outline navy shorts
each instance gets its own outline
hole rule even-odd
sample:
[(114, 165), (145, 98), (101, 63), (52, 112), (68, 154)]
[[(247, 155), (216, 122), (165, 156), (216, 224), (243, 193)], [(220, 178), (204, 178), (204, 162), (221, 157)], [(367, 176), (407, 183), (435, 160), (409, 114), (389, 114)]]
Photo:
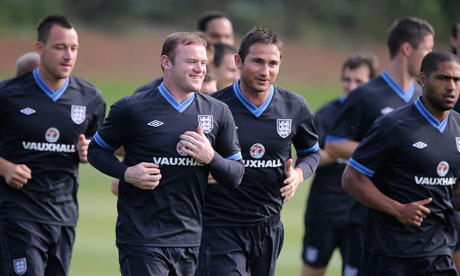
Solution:
[(351, 223), (346, 223), (344, 235), (345, 243), (345, 252), (343, 255), (343, 276), (356, 276), (360, 275), (360, 269), (362, 264), (363, 248), (364, 240), (365, 226), (363, 225)]
[(418, 257), (411, 258), (391, 257), (374, 254), (366, 251), (363, 257), (363, 261), (362, 276), (385, 276), (389, 275), (394, 276), (420, 276), (424, 275), (437, 276), (457, 276), (457, 271), (450, 257), (446, 255), (440, 256)]
[(0, 219), (0, 275), (4, 276), (29, 275), (39, 276), (43, 275), (64, 276), (68, 274), (73, 245), (75, 237), (75, 228), (70, 226), (61, 226), (38, 223), (20, 220)]
[(199, 247), (149, 247), (116, 243), (119, 251), (119, 262), (122, 276), (134, 276), (145, 275), (166, 276), (170, 275), (183, 276), (191, 276), (195, 273), (197, 266)]
[(335, 227), (322, 224), (318, 224), (307, 222), (305, 225), (305, 232), (303, 242), (302, 259), (305, 264), (315, 268), (322, 268), (326, 267), (335, 249), (339, 248), (343, 258), (344, 255), (345, 245), (344, 234), (345, 226), (339, 226)]
[(203, 232), (198, 265), (197, 276), (232, 275), (272, 276), (275, 272), (276, 261), (281, 251), (283, 242), (284, 230), (281, 221), (276, 217), (260, 224), (256, 226), (248, 227), (204, 227)]

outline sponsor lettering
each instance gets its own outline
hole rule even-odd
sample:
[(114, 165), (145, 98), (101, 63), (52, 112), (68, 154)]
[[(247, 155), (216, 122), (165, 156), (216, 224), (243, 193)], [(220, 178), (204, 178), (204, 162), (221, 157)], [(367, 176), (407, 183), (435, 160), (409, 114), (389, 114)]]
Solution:
[(270, 168), (281, 167), (282, 165), (280, 158), (275, 160), (244, 160), (244, 165), (245, 167), (254, 168)]
[(196, 160), (192, 158), (187, 158), (167, 157), (153, 157), (153, 163), (157, 164), (158, 165), (179, 166), (204, 166), (207, 165), (203, 163)]
[(456, 184), (457, 178), (453, 177), (446, 178), (432, 177), (419, 177), (415, 176), (414, 179), (415, 179), (415, 183), (419, 185), (436, 185), (447, 186)]
[(71, 153), (76, 152), (76, 150), (75, 145), (65, 144), (46, 143), (34, 142), (27, 142), (23, 141), (22, 143), (25, 150), (45, 151), (46, 152), (62, 152)]

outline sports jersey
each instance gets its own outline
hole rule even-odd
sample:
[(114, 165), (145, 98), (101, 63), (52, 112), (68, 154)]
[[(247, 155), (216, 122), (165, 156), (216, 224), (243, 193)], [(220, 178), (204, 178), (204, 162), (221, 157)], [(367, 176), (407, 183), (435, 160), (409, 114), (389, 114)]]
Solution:
[(147, 83), (140, 87), (141, 88), (136, 89), (134, 93), (137, 93), (142, 92), (148, 90), (157, 88), (163, 81), (163, 77), (159, 77)]
[[(312, 182), (307, 203), (305, 218), (307, 222), (312, 222), (325, 224), (329, 226), (343, 226), (346, 219), (346, 214), (352, 199), (343, 189), (341, 185), (341, 180), (344, 169), (346, 165), (346, 160), (338, 159), (332, 163), (317, 168), (314, 179)], [(340, 98), (328, 103), (318, 110), (315, 116), (315, 124), (318, 135), (320, 148), (324, 148), (326, 134), (330, 130), (346, 99), (344, 96)]]
[(247, 226), (256, 225), (272, 216), (279, 216), (283, 201), (280, 190), (286, 177), (284, 172), (285, 164), (291, 156), (291, 143), (293, 143), (298, 155), (303, 156), (315, 153), (319, 150), (312, 112), (304, 99), (300, 96), (280, 87), (271, 85), (268, 99), (258, 107), (249, 102), (241, 92), (238, 80), (233, 85), (216, 92), (212, 96), (228, 105), (233, 114), (238, 131), (245, 167), (245, 171), (242, 182), (237, 188), (233, 189), (220, 185), (210, 185), (207, 190), (204, 211), (204, 225), (209, 226)]
[[(421, 87), (415, 80), (408, 91), (404, 92), (400, 86), (394, 81), (386, 70), (382, 74), (357, 88), (351, 92), (349, 96), (329, 133), (326, 137), (326, 143), (341, 142), (347, 140), (351, 140), (360, 142), (377, 117), (390, 112), (397, 108), (413, 102), (421, 95)], [(364, 224), (366, 218), (367, 208), (355, 200), (352, 203), (348, 213), (348, 221), (353, 223)]]
[(228, 107), (224, 104), (209, 96), (197, 92), (179, 104), (162, 83), (157, 89), (149, 90), (131, 95), (120, 100), (113, 105), (106, 120), (95, 136), (94, 141), (100, 146), (111, 152), (123, 145), (126, 154), (123, 163), (129, 167), (144, 162), (159, 164), (162, 177), (157, 187), (153, 190), (142, 190), (120, 179), (119, 188), (117, 228), (117, 243), (146, 246), (167, 247), (180, 247), (199, 246), (201, 238), (201, 212), (206, 189), (209, 170), (208, 166), (188, 156), (183, 150), (184, 146), (180, 142), (180, 135), (187, 131), (196, 131), (199, 123), (215, 151), (223, 157), (233, 160), (242, 159), (233, 118)]
[(453, 187), (460, 172), (460, 116), (457, 112), (453, 111), (441, 122), (434, 118), (423, 104), (422, 100), (418, 99), (415, 103), (402, 108), (378, 119), (368, 133), (366, 138), (362, 141), (350, 160), (349, 165), (369, 177), (380, 191), (387, 196), (403, 204), (432, 198), (432, 202), (424, 206), (432, 211), (423, 221), (420, 227), (409, 226), (402, 223), (392, 216), (370, 208), (364, 244), (366, 249), (376, 254), (398, 257), (414, 257), (444, 255), (451, 255), (456, 240), (454, 226), (452, 221), (453, 211), (452, 201), (453, 197)]
[(0, 218), (9, 219), (19, 219), (37, 222), (68, 226), (76, 226), (78, 215), (77, 191), (78, 187), (78, 169), (79, 159), (77, 151), (78, 138), (81, 133), (90, 138), (102, 122), (105, 115), (105, 102), (99, 90), (91, 84), (84, 80), (73, 75), (68, 78), (63, 86), (56, 91), (52, 91), (40, 77), (36, 68), (33, 72), (27, 73), (11, 80), (0, 90), (0, 140), (2, 144), (0, 156), (15, 164), (25, 164), (31, 169), (32, 177), (21, 189), (16, 189), (6, 184), (5, 178), (0, 177)]

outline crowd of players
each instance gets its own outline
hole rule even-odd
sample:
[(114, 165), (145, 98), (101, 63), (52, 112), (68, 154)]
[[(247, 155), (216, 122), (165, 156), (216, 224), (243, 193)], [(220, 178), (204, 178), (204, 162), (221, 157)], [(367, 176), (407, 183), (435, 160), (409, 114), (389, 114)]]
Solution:
[[(280, 215), (283, 204), (292, 198), (303, 180), (315, 174), (306, 207), (302, 275), (323, 275), (333, 251), (339, 247), (343, 260), (343, 275), (458, 275), (454, 263), (460, 266), (458, 235), (460, 220), (453, 209), (460, 209), (458, 177), (460, 173), (460, 115), (454, 111), (460, 90), (460, 59), (455, 55), (460, 44), (460, 21), (454, 22), (451, 41), (453, 53), (434, 50), (434, 30), (426, 20), (410, 17), (395, 20), (388, 33), (389, 64), (381, 74), (376, 74), (377, 60), (373, 54), (354, 54), (343, 63), (341, 74), (344, 96), (325, 105), (314, 115), (303, 97), (274, 84), (281, 66), (283, 45), (278, 34), (267, 28), (255, 27), (243, 37), (239, 49), (235, 49), (232, 23), (224, 13), (210, 12), (200, 16), (197, 33), (180, 32), (169, 35), (163, 43), (160, 62), (163, 74), (112, 105), (104, 121), (106, 107), (101, 92), (90, 83), (71, 74), (78, 53), (78, 34), (66, 16), (52, 15), (40, 21), (37, 30), (36, 53), (29, 53), (18, 59), (16, 77), (0, 82), (0, 275), (68, 275), (78, 215), (78, 164), (89, 162), (100, 171), (113, 177), (112, 192), (118, 196), (116, 236), (121, 275), (274, 275), (276, 262), (283, 245), (284, 230)], [(291, 144), (296, 149), (296, 159), (291, 159)]]

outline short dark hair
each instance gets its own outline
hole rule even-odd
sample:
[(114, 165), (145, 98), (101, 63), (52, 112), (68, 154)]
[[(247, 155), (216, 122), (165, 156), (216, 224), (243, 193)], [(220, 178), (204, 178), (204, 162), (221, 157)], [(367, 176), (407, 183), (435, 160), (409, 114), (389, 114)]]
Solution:
[(74, 28), (72, 24), (66, 16), (62, 15), (50, 15), (40, 20), (40, 21), (37, 28), (37, 41), (41, 42), (45, 44), (47, 43), (47, 39), (48, 39), (51, 28), (55, 25), (68, 29), (72, 29)]
[[(451, 35), (454, 39), (457, 39), (459, 30), (460, 22), (460, 17), (458, 18), (457, 18), (455, 22), (452, 24)], [(457, 54), (457, 49), (454, 47), (452, 47), (452, 52), (455, 54)]]
[(387, 45), (389, 49), (391, 59), (395, 57), (399, 50), (401, 45), (406, 42), (410, 43), (413, 48), (417, 49), (419, 45), (425, 36), (430, 35), (434, 36), (435, 32), (432, 26), (427, 21), (414, 17), (405, 17), (394, 22), (389, 31), (387, 41)]
[(230, 18), (224, 13), (220, 11), (214, 10), (212, 11), (207, 11), (201, 14), (198, 20), (198, 26), (197, 26), (199, 31), (206, 32), (207, 27), (208, 23), (214, 19), (219, 18), (226, 18), (230, 20)]
[(343, 77), (343, 75), (346, 68), (347, 69), (353, 70), (361, 66), (367, 66), (369, 70), (369, 79), (373, 78), (374, 77), (376, 73), (376, 69), (378, 65), (378, 59), (374, 54), (366, 53), (356, 53), (347, 58), (344, 62), (342, 66), (341, 72)]
[(274, 44), (278, 46), (281, 53), (283, 44), (279, 37), (277, 33), (276, 33), (270, 29), (261, 27), (255, 27), (247, 33), (242, 39), (238, 53), (241, 59), (242, 63), (244, 63), (244, 60), (248, 53), (251, 46), (256, 43)]
[(216, 77), (214, 72), (207, 66), (206, 65), (207, 72), (206, 70), (206, 74), (203, 80), (203, 82), (207, 82), (211, 81), (216, 80)]
[(174, 65), (175, 59), (177, 46), (181, 44), (184, 45), (201, 45), (206, 48), (207, 44), (206, 40), (197, 35), (193, 33), (187, 32), (177, 32), (169, 35), (164, 42), (162, 49), (161, 56), (166, 55), (171, 61)]
[(215, 53), (215, 49), (214, 45), (210, 42), (208, 35), (205, 35), (207, 34), (201, 31), (197, 31), (199, 32), (194, 32), (194, 33), (205, 40), (207, 45), (206, 48), (207, 56), (208, 54), (211, 58), (211, 60), (207, 62), (208, 64), (214, 60)]
[(437, 70), (439, 64), (444, 62), (453, 61), (459, 64), (460, 66), (460, 58), (458, 57), (454, 54), (444, 50), (440, 50), (438, 51), (433, 51), (427, 54), (424, 58), (421, 65), (421, 69), (420, 71), (428, 77), (433, 71)]
[(224, 43), (218, 43), (214, 44), (215, 53), (213, 63), (216, 67), (220, 67), (221, 64), (224, 56), (228, 54), (235, 54), (238, 52), (237, 51), (234, 47)]

